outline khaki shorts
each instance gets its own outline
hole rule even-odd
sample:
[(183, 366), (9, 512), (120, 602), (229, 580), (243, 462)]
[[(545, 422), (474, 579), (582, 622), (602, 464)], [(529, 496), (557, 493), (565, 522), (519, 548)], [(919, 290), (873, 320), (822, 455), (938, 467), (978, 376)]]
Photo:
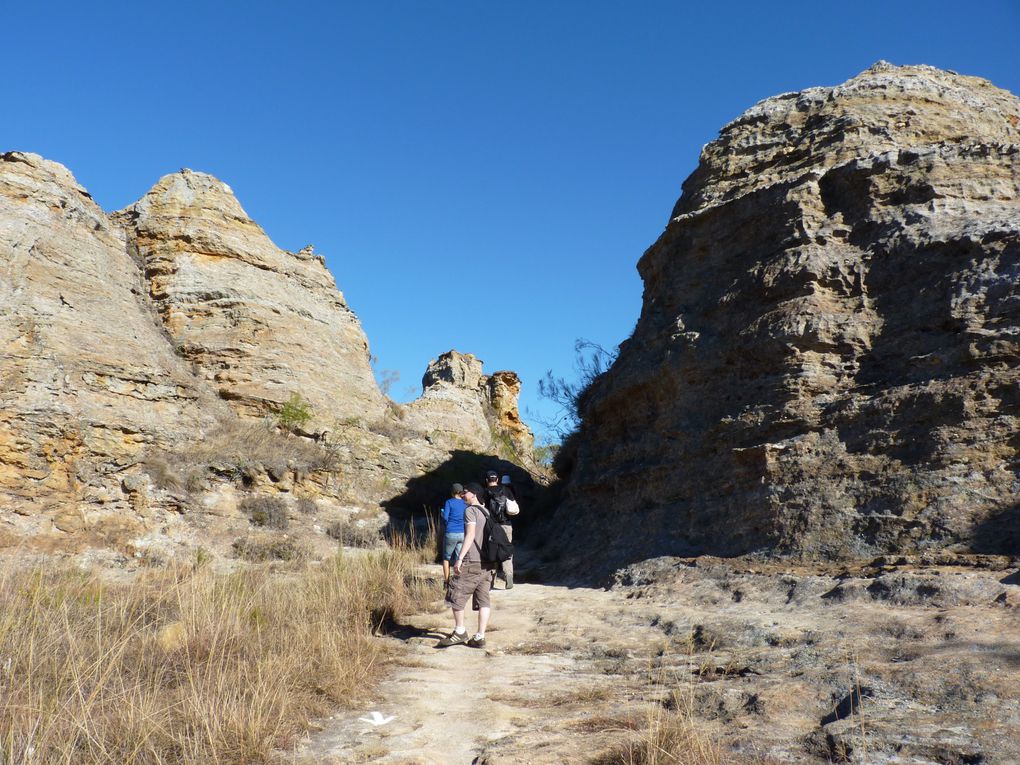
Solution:
[(451, 577), (447, 591), (445, 603), (454, 610), (461, 611), (465, 609), (468, 599), (473, 596), (475, 611), (479, 608), (490, 607), (490, 593), (491, 579), (490, 572), (483, 569), (479, 562), (467, 561), (462, 565), (460, 574)]

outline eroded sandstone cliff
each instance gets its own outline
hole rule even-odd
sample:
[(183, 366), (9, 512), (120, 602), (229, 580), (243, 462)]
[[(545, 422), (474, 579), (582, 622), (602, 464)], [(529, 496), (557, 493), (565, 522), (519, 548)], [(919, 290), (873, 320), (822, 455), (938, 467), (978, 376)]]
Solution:
[[(407, 485), (461, 454), (508, 459), (530, 466), (530, 433), (519, 428), (515, 387), (494, 383), (515, 378), (512, 372), (483, 376), (481, 360), (452, 351), (430, 365), (419, 401), (396, 405), (379, 390), (372, 373), (367, 339), (321, 258), (309, 248), (296, 253), (277, 248), (219, 179), (186, 170), (163, 177), (138, 203), (108, 217), (64, 167), (28, 153), (0, 154), (0, 501), (0, 546), (25, 545), (38, 549), (104, 548), (122, 554), (224, 544), (254, 530), (244, 504), (260, 496), (276, 500), (273, 524), (287, 525), (280, 512), (298, 522), (297, 534), (329, 546), (323, 531), (354, 513), (378, 526), (382, 504), (394, 514), (421, 507), (403, 508)], [(429, 484), (415, 493), (440, 499), (446, 486)], [(298, 401), (297, 419), (282, 421), (288, 402)], [(441, 373), (454, 367), (465, 371), (458, 376)]]
[(645, 287), (641, 317), (613, 367), (583, 396), (583, 421), (559, 527), (573, 549), (608, 549), (611, 564), (663, 554), (774, 552), (836, 558), (935, 548), (1020, 553), (1017, 496), (1020, 435), (1020, 100), (983, 80), (925, 67), (896, 67), (882, 62), (838, 87), (815, 88), (765, 99), (732, 122), (704, 150), (663, 234), (638, 262)]

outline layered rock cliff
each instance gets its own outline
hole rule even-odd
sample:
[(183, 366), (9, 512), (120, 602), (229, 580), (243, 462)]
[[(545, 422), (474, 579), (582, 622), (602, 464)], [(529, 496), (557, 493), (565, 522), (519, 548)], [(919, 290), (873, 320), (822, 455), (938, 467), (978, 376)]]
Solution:
[(665, 231), (638, 263), (645, 287), (641, 317), (614, 364), (582, 397), (582, 424), (558, 530), (571, 549), (608, 549), (609, 564), (666, 554), (775, 552), (809, 557), (842, 558), (938, 548), (1020, 553), (1017, 470), (1020, 462), (1020, 100), (983, 80), (925, 67), (896, 67), (882, 62), (838, 87), (813, 88), (764, 100), (724, 127), (686, 183)]
[[(212, 529), (222, 531), (225, 541), (249, 527), (240, 507), (254, 496), (272, 495), (291, 513), (321, 506), (328, 512), (316, 518), (319, 534), (332, 516), (386, 506), (398, 510), (407, 483), (450, 461), (455, 451), (531, 464), (529, 433), (520, 430), (515, 387), (493, 383), (516, 378), (511, 372), (483, 376), (481, 360), (451, 351), (429, 367), (420, 400), (404, 407), (383, 396), (372, 375), (367, 339), (321, 258), (309, 248), (296, 253), (278, 249), (243, 210), (227, 185), (211, 176), (186, 170), (164, 177), (137, 203), (108, 217), (64, 167), (34, 155), (13, 152), (0, 156), (0, 444), (0, 546), (26, 543), (37, 548), (105, 547), (127, 551), (163, 544), (210, 543)], [(459, 376), (441, 372), (454, 366), (467, 371)], [(445, 486), (425, 487), (440, 498)]]

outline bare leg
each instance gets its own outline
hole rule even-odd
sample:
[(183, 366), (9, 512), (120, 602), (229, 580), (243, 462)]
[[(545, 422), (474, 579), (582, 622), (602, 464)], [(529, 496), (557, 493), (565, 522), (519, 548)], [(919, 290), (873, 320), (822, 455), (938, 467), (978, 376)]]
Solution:
[[(455, 623), (455, 629), (458, 633), (464, 631), (464, 610), (453, 610), (453, 614)], [(481, 619), (481, 610), (480, 613), (479, 619)], [(488, 615), (486, 613), (486, 620)]]
[(444, 583), (448, 583), (450, 576), (450, 565), (449, 560), (445, 559), (442, 562)]
[[(478, 614), (478, 634), (484, 637), (491, 610), (491, 607), (480, 607)], [(463, 620), (463, 611), (461, 614)]]

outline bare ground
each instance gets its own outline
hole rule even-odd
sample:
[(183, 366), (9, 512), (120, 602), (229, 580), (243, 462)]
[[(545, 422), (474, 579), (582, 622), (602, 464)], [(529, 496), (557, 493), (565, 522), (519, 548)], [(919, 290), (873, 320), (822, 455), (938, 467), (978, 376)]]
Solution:
[(452, 625), (448, 610), (419, 614), (384, 637), (394, 645), (397, 668), (374, 694), (375, 704), (329, 719), (292, 754), (294, 763), (382, 763), (391, 765), (560, 764), (608, 763), (622, 742), (636, 739), (666, 708), (686, 712), (698, 739), (719, 748), (723, 762), (884, 763), (903, 765), (1020, 763), (1020, 587), (1010, 559), (960, 557), (941, 560), (892, 559), (851, 570), (708, 559), (647, 561), (623, 572), (611, 590), (532, 584), (494, 592), (492, 621), (485, 650), (433, 647)]

